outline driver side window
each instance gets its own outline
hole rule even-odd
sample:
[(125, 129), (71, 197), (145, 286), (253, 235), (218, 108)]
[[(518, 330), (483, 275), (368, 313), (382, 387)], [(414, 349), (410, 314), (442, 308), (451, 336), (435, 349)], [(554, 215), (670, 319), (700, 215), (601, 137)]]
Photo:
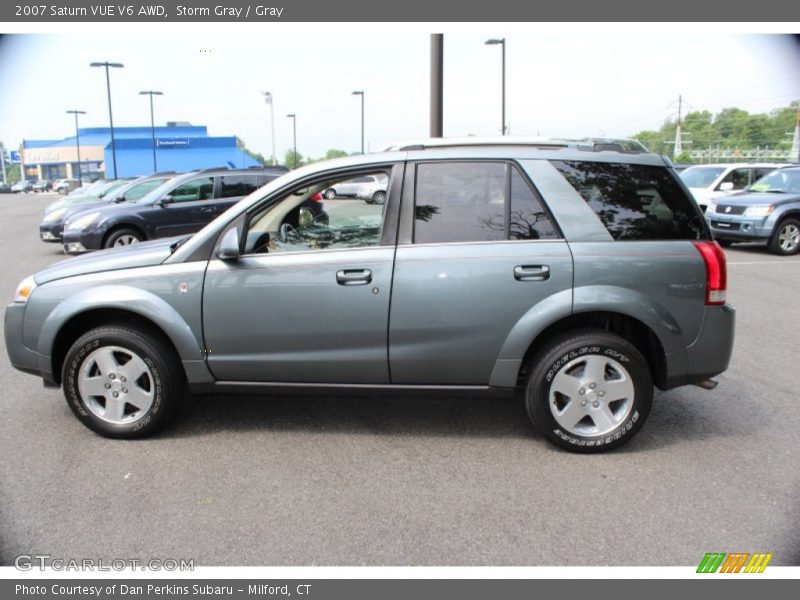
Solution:
[(313, 251), (318, 250), (355, 248), (375, 246), (380, 244), (389, 180), (389, 170), (380, 170), (359, 175), (329, 179), (292, 190), (281, 199), (251, 217), (247, 226), (244, 254), (254, 254)]
[(213, 195), (213, 177), (202, 177), (185, 182), (173, 190), (169, 195), (173, 202), (183, 202), (205, 200), (211, 199)]

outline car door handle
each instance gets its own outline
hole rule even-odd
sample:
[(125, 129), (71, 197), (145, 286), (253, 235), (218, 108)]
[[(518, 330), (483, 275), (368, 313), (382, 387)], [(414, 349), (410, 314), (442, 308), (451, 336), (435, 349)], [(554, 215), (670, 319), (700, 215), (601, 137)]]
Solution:
[(514, 278), (519, 281), (543, 281), (549, 279), (550, 275), (550, 268), (546, 265), (518, 265), (514, 267)]
[(360, 285), (366, 285), (372, 282), (372, 274), (370, 269), (358, 269), (356, 270), (341, 270), (336, 273), (336, 279), (338, 284), (347, 286)]
[(213, 207), (203, 207), (199, 210), (204, 213), (211, 213), (215, 211), (215, 208)]

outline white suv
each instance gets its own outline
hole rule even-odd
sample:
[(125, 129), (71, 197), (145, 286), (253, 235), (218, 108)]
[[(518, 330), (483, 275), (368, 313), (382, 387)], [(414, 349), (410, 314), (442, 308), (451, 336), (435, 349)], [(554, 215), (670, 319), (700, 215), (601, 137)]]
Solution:
[(703, 211), (713, 199), (725, 196), (743, 190), (756, 181), (773, 170), (782, 166), (787, 166), (779, 163), (731, 163), (729, 164), (708, 164), (692, 166), (680, 172), (679, 177), (688, 188)]

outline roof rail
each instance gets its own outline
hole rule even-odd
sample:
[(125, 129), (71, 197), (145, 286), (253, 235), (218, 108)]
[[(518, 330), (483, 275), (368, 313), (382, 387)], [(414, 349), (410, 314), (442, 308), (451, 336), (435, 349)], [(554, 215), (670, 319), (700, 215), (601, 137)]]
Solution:
[(621, 138), (582, 138), (578, 139), (562, 138), (500, 136), (487, 137), (470, 136), (454, 138), (431, 138), (401, 142), (386, 147), (382, 151), (404, 151), (459, 147), (512, 146), (547, 148), (565, 148), (570, 147), (590, 151), (613, 151), (627, 153), (645, 153), (649, 151), (645, 146), (636, 140)]
[(226, 165), (222, 165), (224, 166), (213, 167), (200, 169), (194, 172), (199, 173), (203, 173), (215, 171), (226, 170), (230, 170), (228, 166)]

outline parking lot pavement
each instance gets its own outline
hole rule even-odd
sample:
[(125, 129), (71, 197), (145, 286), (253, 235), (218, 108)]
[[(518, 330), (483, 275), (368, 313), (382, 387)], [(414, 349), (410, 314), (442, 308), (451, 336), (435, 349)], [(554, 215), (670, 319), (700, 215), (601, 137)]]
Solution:
[[(597, 456), (579, 456), (556, 450), (531, 430), (520, 401), (400, 398), (393, 399), (212, 397), (195, 399), (180, 422), (155, 438), (141, 441), (111, 441), (93, 434), (75, 420), (58, 390), (44, 389), (39, 379), (13, 370), (4, 351), (0, 363), (4, 433), (0, 438), (0, 564), (10, 564), (19, 553), (45, 553), (62, 558), (193, 558), (196, 564), (343, 565), (696, 565), (707, 551), (773, 552), (773, 564), (800, 564), (798, 509), (800, 501), (800, 405), (797, 382), (800, 311), (800, 257), (779, 258), (759, 248), (729, 249), (729, 299), (738, 309), (736, 346), (732, 364), (712, 393), (691, 386), (659, 394), (648, 422), (635, 439), (619, 451)], [(1, 297), (9, 299), (21, 278), (63, 257), (58, 246), (39, 242), (37, 226), (48, 197), (0, 196)]]

